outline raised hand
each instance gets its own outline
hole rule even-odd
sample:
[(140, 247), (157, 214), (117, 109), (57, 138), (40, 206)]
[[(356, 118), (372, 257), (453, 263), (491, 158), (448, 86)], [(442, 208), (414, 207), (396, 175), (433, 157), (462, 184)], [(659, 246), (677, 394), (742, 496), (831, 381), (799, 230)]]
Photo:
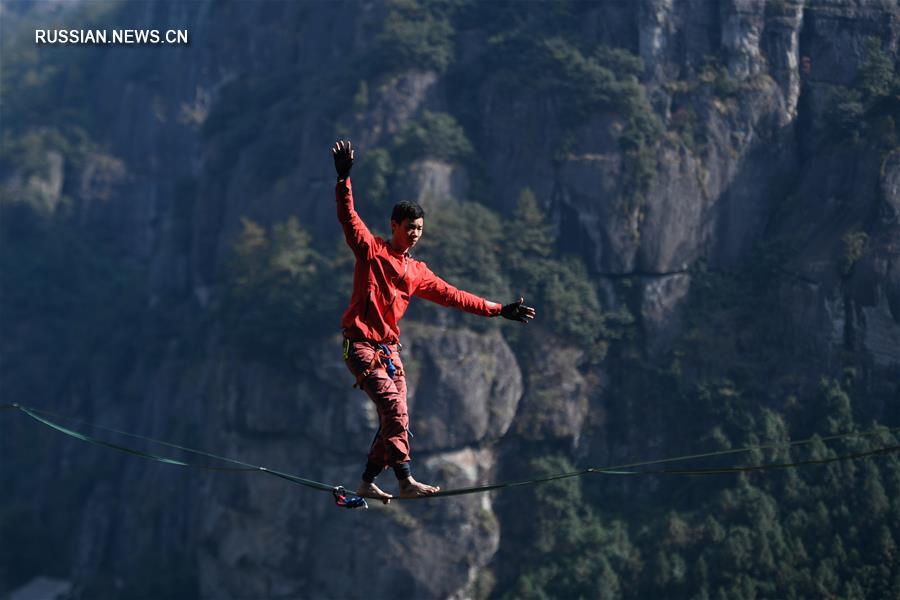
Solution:
[(501, 316), (507, 319), (518, 321), (527, 324), (527, 322), (535, 317), (536, 313), (535, 309), (524, 305), (524, 298), (520, 297), (518, 301), (503, 306), (501, 310)]
[(344, 179), (348, 177), (353, 166), (354, 152), (350, 141), (339, 140), (335, 144), (332, 149), (335, 167), (337, 173), (338, 179)]

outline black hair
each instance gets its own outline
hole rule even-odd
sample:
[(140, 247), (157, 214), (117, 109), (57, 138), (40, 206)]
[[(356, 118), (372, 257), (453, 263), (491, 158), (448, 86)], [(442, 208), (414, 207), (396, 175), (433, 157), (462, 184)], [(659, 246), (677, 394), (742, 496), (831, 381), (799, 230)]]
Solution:
[(404, 219), (409, 218), (411, 221), (419, 218), (424, 218), (425, 214), (421, 206), (417, 203), (409, 201), (402, 201), (394, 205), (390, 220), (402, 223)]

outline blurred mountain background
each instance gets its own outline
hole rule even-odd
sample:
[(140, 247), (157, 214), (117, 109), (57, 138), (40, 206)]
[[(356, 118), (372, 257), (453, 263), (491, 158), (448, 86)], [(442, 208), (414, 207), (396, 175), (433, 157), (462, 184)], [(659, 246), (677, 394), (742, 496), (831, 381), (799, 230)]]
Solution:
[[(427, 211), (425, 235), (416, 254), (448, 281), (499, 302), (524, 295), (539, 315), (527, 328), (415, 302), (403, 323), (415, 475), (449, 488), (647, 459), (900, 425), (900, 8), (895, 0), (660, 0), (584, 2), (405, 0), (378, 2), (170, 1), (4, 2), (0, 6), (2, 79), (0, 83), (0, 391), (4, 402), (18, 402), (325, 481), (355, 487), (377, 422), (373, 407), (342, 364), (339, 318), (350, 296), (353, 259), (336, 222), (330, 145), (348, 135), (358, 149), (353, 179), (358, 209), (374, 232), (386, 235), (393, 202), (417, 199)], [(592, 476), (510, 491), (339, 511), (325, 495), (270, 477), (177, 469), (74, 441), (9, 410), (0, 416), (0, 595), (43, 576), (68, 581), (74, 598), (811, 598), (895, 598), (900, 592), (900, 457), (893, 455), (796, 469), (720, 476)], [(35, 28), (188, 28), (187, 46), (36, 45)], [(897, 444), (899, 435), (879, 435), (690, 464), (720, 466), (817, 459)], [(89, 430), (119, 444), (141, 443)]]

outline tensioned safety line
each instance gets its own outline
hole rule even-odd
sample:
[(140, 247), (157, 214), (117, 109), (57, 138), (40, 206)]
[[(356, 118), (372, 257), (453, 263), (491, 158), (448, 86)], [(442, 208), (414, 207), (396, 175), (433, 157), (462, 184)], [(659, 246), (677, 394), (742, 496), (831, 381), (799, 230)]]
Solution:
[[(346, 492), (341, 486), (334, 486), (261, 466), (105, 426), (95, 424), (57, 413), (13, 403), (0, 405), (1, 409), (17, 409), (47, 426), (80, 440), (139, 456), (178, 466), (221, 471), (254, 471), (268, 474), (321, 491)], [(700, 469), (676, 469), (634, 470), (634, 468), (769, 449), (786, 448), (853, 437), (865, 437), (900, 432), (900, 427), (887, 428), (882, 427), (870, 431), (844, 433), (821, 437), (815, 436), (802, 440), (766, 444), (623, 464), (600, 468), (594, 467), (532, 479), (497, 483), (442, 491), (415, 499), (453, 496), (485, 492), (593, 474), (618, 475), (709, 475), (791, 468), (810, 465), (818, 465), (891, 453), (900, 450), (900, 445), (888, 446), (873, 450), (826, 458), (784, 463), (772, 463), (739, 467)], [(67, 428), (42, 417), (35, 413), (50, 415), (88, 426), (147, 441), (199, 455), (240, 465), (240, 468), (200, 465), (163, 457), (94, 438)], [(393, 497), (397, 500), (406, 498)]]
[[(260, 466), (167, 442), (90, 423), (48, 411), (23, 406), (17, 403), (13, 403), (0, 406), (5, 409), (18, 409), (34, 419), (54, 429), (83, 441), (107, 447), (127, 453), (178, 466), (220, 471), (255, 471), (265, 473), (316, 489), (327, 491), (333, 491), (335, 487), (312, 480)], [(49, 414), (101, 429), (140, 439), (192, 453), (240, 465), (242, 468), (208, 466), (184, 462), (133, 449), (127, 447), (97, 439), (61, 426), (40, 416), (35, 413)]]
[(719, 456), (730, 455), (768, 449), (789, 448), (820, 442), (826, 442), (853, 437), (865, 437), (888, 433), (900, 432), (900, 426), (891, 428), (879, 428), (864, 432), (851, 432), (826, 436), (817, 436), (790, 442), (778, 442), (726, 450), (698, 453), (667, 458), (620, 464), (607, 467), (594, 467), (532, 479), (507, 482), (437, 492), (427, 497), (460, 495), (495, 490), (594, 474), (617, 475), (639, 475), (643, 474), (656, 475), (670, 474), (681, 475), (708, 475), (779, 469), (816, 464), (824, 464), (888, 453), (900, 450), (900, 446), (892, 446), (864, 453), (843, 455), (818, 460), (787, 463), (772, 463), (753, 466), (715, 469), (641, 470), (635, 472), (634, 468)]
[[(470, 494), (540, 483), (593, 474), (618, 475), (714, 475), (791, 468), (810, 465), (819, 465), (885, 454), (900, 451), (900, 445), (893, 445), (869, 451), (826, 458), (786, 463), (771, 463), (741, 467), (733, 467), (713, 469), (666, 469), (631, 471), (621, 470), (615, 467), (607, 468), (590, 468), (533, 479), (491, 484), (438, 492), (422, 497), (424, 498)], [(845, 434), (838, 436), (830, 436), (829, 439), (867, 436), (896, 431), (900, 428), (894, 428), (866, 432)], [(684, 456), (639, 464), (657, 464), (661, 462), (672, 462), (676, 460), (686, 460), (690, 457)], [(763, 445), (739, 449), (727, 452), (732, 453), (739, 451), (747, 452), (763, 448)], [(794, 446), (815, 441), (810, 440), (780, 444), (780, 447)], [(712, 456), (717, 454), (710, 453), (705, 456)]]

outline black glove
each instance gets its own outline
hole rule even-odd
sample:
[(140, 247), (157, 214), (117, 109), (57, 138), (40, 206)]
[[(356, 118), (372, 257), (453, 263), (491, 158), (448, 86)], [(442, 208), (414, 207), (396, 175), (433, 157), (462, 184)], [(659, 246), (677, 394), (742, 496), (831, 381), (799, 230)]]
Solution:
[(354, 152), (350, 141), (339, 140), (332, 149), (335, 167), (337, 174), (339, 180), (346, 179), (349, 175), (353, 165)]
[(524, 305), (524, 298), (521, 298), (516, 302), (508, 304), (502, 307), (500, 314), (504, 318), (521, 322), (527, 324), (528, 320), (533, 319), (535, 315), (535, 309)]

